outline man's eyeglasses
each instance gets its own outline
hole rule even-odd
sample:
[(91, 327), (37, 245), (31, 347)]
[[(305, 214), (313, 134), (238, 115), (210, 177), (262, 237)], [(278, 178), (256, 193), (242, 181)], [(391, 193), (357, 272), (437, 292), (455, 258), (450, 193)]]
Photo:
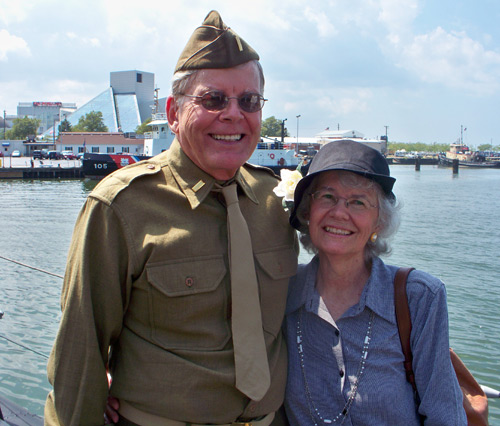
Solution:
[(329, 189), (322, 189), (310, 194), (313, 200), (319, 205), (324, 208), (331, 208), (337, 205), (341, 199), (342, 201), (343, 199), (345, 207), (351, 212), (354, 213), (361, 213), (377, 207), (377, 206), (370, 203), (367, 199), (360, 197), (354, 197), (348, 198), (340, 197), (335, 194)]
[(240, 108), (244, 111), (250, 113), (259, 112), (263, 107), (266, 100), (263, 96), (257, 93), (246, 93), (238, 97), (228, 97), (223, 92), (217, 91), (211, 91), (199, 96), (194, 95), (182, 94), (184, 96), (196, 99), (204, 108), (210, 111), (220, 111), (226, 108), (230, 99), (236, 99)]

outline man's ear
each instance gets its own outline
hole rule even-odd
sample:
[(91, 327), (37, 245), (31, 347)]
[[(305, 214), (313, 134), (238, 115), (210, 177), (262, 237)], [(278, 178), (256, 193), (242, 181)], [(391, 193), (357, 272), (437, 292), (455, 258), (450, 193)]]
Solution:
[(178, 129), (179, 125), (178, 116), (178, 106), (175, 100), (172, 96), (167, 97), (166, 108), (166, 112), (169, 125), (172, 131), (176, 134), (177, 134)]

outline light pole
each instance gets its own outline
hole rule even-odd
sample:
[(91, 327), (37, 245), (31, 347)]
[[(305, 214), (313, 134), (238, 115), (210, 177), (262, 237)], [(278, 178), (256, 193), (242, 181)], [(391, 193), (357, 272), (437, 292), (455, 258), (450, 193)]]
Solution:
[(281, 142), (283, 145), (284, 141), (285, 127), (284, 128), (285, 122), (286, 120), (287, 122), (287, 118), (286, 118), (282, 120), (281, 127)]
[(56, 130), (56, 123), (58, 116), (56, 115), (54, 115), (53, 124), (53, 142), (54, 148), (52, 149), (56, 150), (55, 134)]
[(301, 116), (300, 114), (296, 116), (297, 120), (297, 132), (296, 139), (297, 137), (296, 146), (296, 154), (300, 153), (299, 152), (299, 143), (298, 139), (299, 131), (299, 119)]

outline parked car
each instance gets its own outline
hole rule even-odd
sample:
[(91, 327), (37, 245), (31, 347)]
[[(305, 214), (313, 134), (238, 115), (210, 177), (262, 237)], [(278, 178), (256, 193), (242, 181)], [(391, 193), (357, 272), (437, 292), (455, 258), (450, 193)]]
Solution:
[(77, 159), (77, 157), (72, 151), (66, 150), (64, 151), (61, 152), (61, 153), (64, 159), (73, 160), (73, 159)]
[(33, 159), (47, 159), (48, 157), (48, 151), (45, 149), (41, 149), (43, 150), (34, 150), (33, 153)]
[(11, 155), (13, 157), (21, 157), (21, 154), (19, 150), (14, 150)]
[(55, 151), (48, 151), (48, 159), (55, 160), (65, 159), (61, 152)]

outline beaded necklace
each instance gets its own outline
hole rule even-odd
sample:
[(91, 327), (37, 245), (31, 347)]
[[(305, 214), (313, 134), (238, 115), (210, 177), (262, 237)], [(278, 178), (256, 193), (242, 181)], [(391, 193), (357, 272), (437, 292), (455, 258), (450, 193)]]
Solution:
[(357, 394), (360, 381), (364, 371), (371, 337), (372, 328), (374, 320), (374, 312), (371, 311), (368, 323), (367, 331), (364, 340), (363, 348), (361, 354), (361, 358), (350, 395), (346, 403), (340, 413), (333, 419), (325, 418), (318, 410), (313, 401), (306, 376), (305, 369), (305, 358), (304, 349), (302, 343), (302, 334), (301, 325), (303, 308), (301, 308), (299, 312), (297, 323), (297, 346), (307, 399), (309, 412), (312, 420), (315, 426), (319, 426), (316, 422), (316, 416), (324, 424), (329, 424), (337, 422), (340, 419), (342, 419), (340, 424), (343, 424), (347, 416)]

